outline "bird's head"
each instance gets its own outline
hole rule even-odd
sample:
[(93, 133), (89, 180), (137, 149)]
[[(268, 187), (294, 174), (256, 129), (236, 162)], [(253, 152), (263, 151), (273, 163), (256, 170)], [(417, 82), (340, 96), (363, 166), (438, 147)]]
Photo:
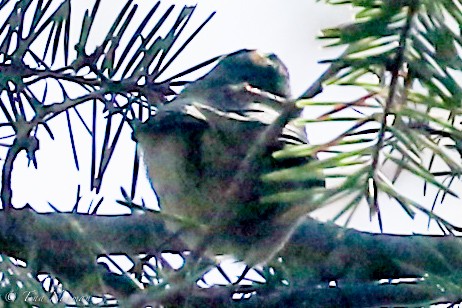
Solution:
[(207, 83), (215, 86), (228, 85), (234, 85), (246, 83), (256, 88), (287, 98), (291, 95), (290, 91), (289, 76), (287, 68), (277, 56), (273, 54), (265, 54), (255, 50), (243, 49), (224, 56), (206, 77)]
[(272, 54), (266, 54), (253, 50), (241, 50), (226, 56), (214, 70), (217, 75), (229, 84), (236, 84), (246, 82), (252, 86), (272, 93), (284, 97), (290, 97), (290, 92), (289, 75), (286, 67), (276, 55)]

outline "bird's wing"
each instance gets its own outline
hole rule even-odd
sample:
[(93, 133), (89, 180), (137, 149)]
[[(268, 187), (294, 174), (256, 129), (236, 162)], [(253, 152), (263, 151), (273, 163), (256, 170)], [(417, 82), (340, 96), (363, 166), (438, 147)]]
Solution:
[(180, 100), (163, 106), (157, 111), (155, 115), (142, 125), (140, 129), (144, 131), (154, 132), (167, 133), (172, 129), (183, 129), (187, 130), (191, 129), (196, 130), (204, 129), (208, 126), (206, 117), (201, 111), (193, 106), (189, 100)]
[(306, 132), (304, 127), (298, 126), (292, 123), (288, 123), (283, 129), (280, 137), (279, 140), (284, 142), (286, 144), (297, 145), (308, 144), (309, 142), (307, 137)]
[[(272, 107), (262, 103), (255, 102), (248, 105), (248, 108), (239, 112), (250, 121), (254, 121), (259, 122), (265, 125), (269, 125), (275, 121), (279, 116), (280, 112), (276, 110)], [(279, 138), (279, 141), (283, 142), (283, 144), (294, 145), (307, 144), (309, 143), (307, 137), (304, 127), (295, 125), (290, 121), (283, 129)]]

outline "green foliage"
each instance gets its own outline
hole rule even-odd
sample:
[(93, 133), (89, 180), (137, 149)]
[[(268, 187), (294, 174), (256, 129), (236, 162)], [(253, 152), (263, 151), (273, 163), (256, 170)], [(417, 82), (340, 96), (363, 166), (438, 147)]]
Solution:
[[(309, 107), (325, 106), (331, 109), (316, 118), (299, 120), (300, 124), (338, 121), (350, 127), (326, 143), (291, 148), (274, 154), (281, 157), (291, 156), (296, 157), (318, 154), (321, 159), (304, 166), (268, 175), (268, 179), (279, 180), (289, 177), (303, 180), (316, 174), (325, 174), (328, 179), (342, 179), (338, 185), (318, 193), (317, 207), (327, 204), (340, 196), (352, 199), (335, 218), (351, 214), (361, 202), (367, 202), (372, 215), (377, 214), (381, 230), (383, 226), (379, 195), (383, 193), (396, 201), (411, 218), (420, 210), (436, 221), (444, 233), (459, 230), (432, 210), (414, 201), (397, 187), (396, 182), (405, 172), (425, 181), (425, 193), (427, 185), (434, 185), (439, 191), (435, 199), (449, 195), (458, 196), (450, 187), (454, 179), (460, 176), (462, 169), (460, 159), (462, 154), (460, 141), (462, 136), (457, 125), (461, 110), (462, 89), (456, 76), (462, 62), (458, 51), (461, 47), (460, 28), (462, 24), (461, 2), (456, 1), (325, 1), (330, 4), (349, 4), (355, 8), (356, 16), (354, 23), (323, 30), (320, 39), (327, 40), (330, 46), (345, 46), (346, 50), (340, 58), (324, 61), (339, 69), (322, 81), (327, 88), (334, 87), (341, 93), (343, 87), (355, 87), (362, 90), (363, 94), (346, 102), (324, 102), (317, 99), (301, 99), (298, 106)], [(387, 176), (385, 168), (394, 168), (396, 173)]]
[[(155, 4), (140, 23), (132, 19), (138, 7), (128, 0), (110, 28), (101, 44), (91, 52), (87, 50), (88, 40), (101, 1), (97, 0), (91, 13), (87, 10), (83, 19), (78, 41), (75, 46), (76, 56), (71, 58), (70, 34), (71, 0), (65, 0), (54, 12), (50, 8), (52, 2), (22, 0), (18, 1), (2, 1), (0, 9), (11, 12), (0, 28), (0, 33), (6, 33), (0, 42), (0, 63), (2, 71), (0, 79), (0, 91), (8, 97), (0, 103), (1, 115), (6, 121), (1, 127), (5, 141), (11, 143), (3, 169), (2, 194), (3, 205), (7, 208), (11, 206), (11, 192), (10, 181), (13, 162), (20, 151), (25, 150), (30, 160), (36, 165), (35, 152), (38, 148), (37, 130), (43, 127), (53, 139), (53, 133), (47, 122), (58, 116), (66, 115), (68, 127), (76, 168), (80, 169), (73, 130), (75, 124), (70, 121), (70, 114), (75, 113), (93, 139), (92, 146), (91, 187), (99, 191), (104, 174), (113, 154), (123, 127), (133, 120), (149, 116), (151, 107), (166, 101), (166, 97), (175, 93), (170, 87), (183, 83), (173, 80), (210, 63), (213, 59), (166, 80), (160, 81), (163, 73), (209, 20), (211, 16), (201, 25), (173, 53), (172, 48), (187, 25), (195, 7), (184, 7), (167, 33), (162, 35), (159, 30), (172, 13), (173, 5), (166, 11), (156, 24), (148, 26), (148, 22), (159, 7), (159, 3)], [(105, 122), (105, 136), (101, 151), (97, 148), (96, 137), (97, 102), (102, 103), (107, 114)], [(47, 85), (40, 94), (33, 88), (52, 80), (60, 85), (62, 99), (54, 103), (46, 102)], [(91, 129), (79, 112), (78, 107), (84, 103), (93, 105), (93, 116)], [(72, 86), (83, 89), (85, 93), (75, 99), (69, 96)], [(134, 33), (127, 33), (127, 26), (132, 23), (140, 24)], [(25, 17), (33, 14), (30, 28), (26, 29)], [(134, 168), (132, 196), (133, 197), (138, 168)], [(111, 128), (116, 126), (116, 133), (111, 137)], [(120, 43), (126, 39), (130, 40), (126, 46)], [(128, 53), (133, 53), (133, 57), (127, 57)], [(121, 53), (116, 58), (116, 51)]]
[[(76, 169), (80, 167), (74, 132), (77, 125), (82, 125), (91, 137), (91, 172), (90, 187), (98, 192), (101, 187), (102, 181), (124, 127), (129, 127), (133, 121), (146, 118), (156, 106), (167, 101), (167, 97), (175, 94), (171, 87), (186, 84), (177, 79), (216, 60), (212, 59), (167, 79), (163, 76), (164, 72), (210, 19), (213, 13), (196, 29), (192, 29), (183, 42), (179, 43), (178, 39), (187, 27), (196, 7), (184, 6), (175, 17), (174, 6), (170, 6), (152, 26), (148, 23), (159, 9), (160, 2), (154, 3), (141, 21), (133, 18), (139, 7), (128, 0), (113, 22), (103, 40), (94, 50), (90, 50), (89, 38), (95, 30), (94, 24), (101, 1), (97, 0), (92, 10), (86, 10), (76, 44), (71, 41), (71, 10), (73, 1), (6, 0), (0, 2), (0, 9), (6, 17), (0, 25), (0, 120), (0, 138), (6, 153), (2, 171), (1, 194), (5, 230), (1, 242), (1, 250), (14, 255), (23, 255), (32, 260), (32, 270), (40, 270), (46, 266), (55, 275), (65, 278), (66, 282), (73, 285), (75, 291), (103, 293), (106, 288), (102, 272), (95, 271), (97, 254), (106, 255), (109, 247), (105, 240), (89, 239), (90, 231), (84, 232), (82, 224), (68, 216), (51, 222), (45, 215), (37, 220), (29, 218), (17, 225), (14, 215), (31, 215), (29, 206), (20, 214), (13, 208), (11, 180), (14, 164), (21, 151), (26, 152), (28, 159), (37, 168), (36, 152), (39, 148), (38, 130), (45, 130), (52, 140), (55, 127), (48, 123), (56, 117), (65, 117)], [(129, 196), (122, 188), (123, 201), (118, 202), (132, 209), (139, 206), (133, 203), (139, 167), (138, 157), (134, 152), (132, 189)], [(59, 84), (60, 93), (53, 93), (52, 102), (47, 94), (49, 83)], [(32, 276), (24, 278), (30, 290), (42, 289)], [(104, 136), (101, 146), (97, 141), (97, 120), (103, 128)], [(143, 244), (143, 249), (148, 249), (141, 236), (123, 248)], [(77, 214), (81, 198), (79, 185), (73, 214)], [(78, 109), (85, 104), (90, 105), (92, 113), (85, 115)], [(86, 214), (95, 214), (101, 202), (100, 198)], [(138, 26), (133, 34), (126, 30), (131, 23)], [(142, 284), (133, 279), (128, 284), (140, 288)], [(162, 239), (159, 230), (149, 231)], [(148, 225), (144, 224), (136, 228), (141, 232)], [(71, 121), (71, 116), (79, 119), (77, 124)], [(150, 220), (154, 227), (163, 226)], [(76, 88), (81, 90), (77, 97), (74, 92)], [(111, 226), (112, 233), (117, 233), (115, 227)], [(29, 227), (35, 231), (27, 235)], [(11, 222), (12, 228), (6, 227)]]

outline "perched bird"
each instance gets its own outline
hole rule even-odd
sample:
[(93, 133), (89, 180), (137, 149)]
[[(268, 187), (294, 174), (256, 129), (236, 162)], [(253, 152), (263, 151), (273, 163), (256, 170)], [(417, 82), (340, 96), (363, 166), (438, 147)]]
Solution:
[(134, 135), (142, 150), (142, 154), (152, 186), (159, 198), (161, 210), (173, 219), (166, 222), (168, 228), (178, 233), (192, 249), (204, 249), (208, 255), (230, 254), (252, 265), (263, 264), (282, 248), (296, 226), (306, 213), (309, 200), (295, 204), (281, 201), (261, 202), (262, 197), (289, 189), (324, 185), (322, 180), (301, 183), (291, 182), (263, 182), (261, 176), (272, 171), (305, 163), (311, 158), (276, 160), (271, 153), (284, 147), (308, 143), (303, 127), (297, 127), (289, 123), (282, 129), (279, 137), (271, 143), (260, 157), (252, 157), (251, 168), (243, 169), (253, 148), (258, 142), (265, 130), (280, 114), (285, 103), (289, 105), (290, 89), (288, 71), (278, 57), (272, 54), (266, 55), (253, 50), (241, 50), (223, 57), (208, 74), (187, 86), (174, 100), (160, 107), (154, 116), (135, 128)]

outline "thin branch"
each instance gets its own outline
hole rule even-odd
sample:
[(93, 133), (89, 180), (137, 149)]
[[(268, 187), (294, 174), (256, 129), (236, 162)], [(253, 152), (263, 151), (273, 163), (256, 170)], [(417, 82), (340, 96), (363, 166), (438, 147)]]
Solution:
[[(413, 17), (416, 9), (412, 6), (409, 6), (409, 11), (406, 19), (406, 23), (402, 30), (400, 38), (399, 45), (397, 49), (396, 58), (392, 67), (392, 78), (390, 84), (390, 88), (385, 105), (378, 135), (378, 139), (372, 155), (372, 164), (371, 164), (369, 180), (371, 180), (372, 185), (376, 188), (376, 183), (375, 174), (378, 169), (380, 155), (385, 139), (385, 133), (387, 130), (387, 119), (392, 107), (397, 89), (399, 77), (400, 77), (400, 71), (405, 59), (404, 55), (406, 47), (406, 42), (411, 26)], [(383, 232), (381, 213), (378, 205), (377, 190), (374, 190), (373, 202), (369, 202), (372, 211), (377, 211), (380, 229)]]
[[(263, 154), (268, 153), (268, 149), (276, 142), (286, 124), (292, 119), (298, 115), (301, 111), (294, 102), (297, 100), (291, 100), (286, 102), (282, 111), (276, 120), (267, 127), (259, 139), (249, 151), (247, 155), (240, 165), (238, 171), (225, 195), (230, 196), (236, 195), (236, 194), (241, 188), (243, 181), (251, 171), (253, 166), (256, 166), (255, 161), (259, 159)], [(339, 61), (331, 64), (329, 68), (298, 98), (303, 99), (311, 98), (322, 92), (324, 82), (337, 74), (344, 67), (343, 62)]]
[(12, 206), (12, 202), (11, 204), (12, 197), (11, 180), (13, 168), (13, 164), (17, 156), (21, 150), (18, 144), (18, 139), (15, 139), (12, 146), (8, 150), (5, 161), (3, 165), (2, 176), (2, 186), (0, 192), (0, 197), (2, 202), (3, 210), (8, 211)]

